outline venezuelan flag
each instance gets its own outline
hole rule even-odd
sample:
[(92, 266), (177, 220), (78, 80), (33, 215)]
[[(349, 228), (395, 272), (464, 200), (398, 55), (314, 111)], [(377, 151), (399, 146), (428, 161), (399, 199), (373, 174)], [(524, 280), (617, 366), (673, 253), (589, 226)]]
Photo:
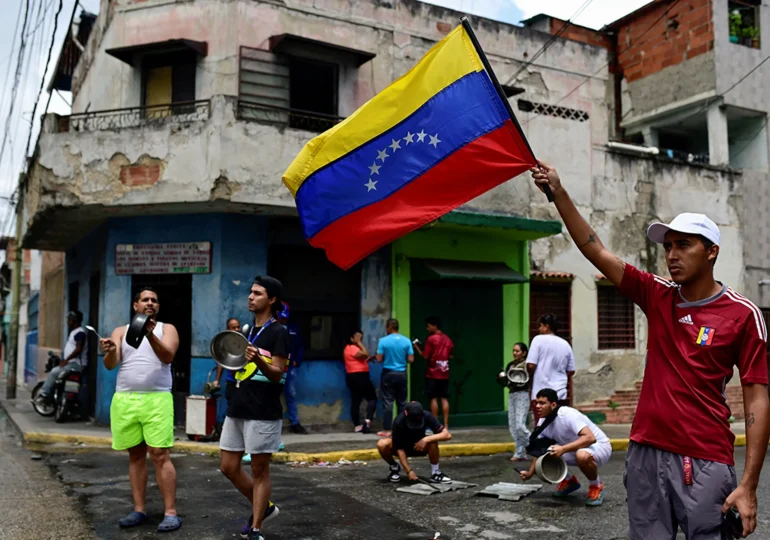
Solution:
[(312, 246), (324, 249), (330, 261), (346, 269), (381, 247), (418, 228), (534, 166), (536, 162), (527, 142), (489, 77), (471, 37), (463, 26), (458, 26), (423, 57), (419, 63), (338, 125), (309, 141), (284, 174), (283, 181), (294, 197), (305, 235)]

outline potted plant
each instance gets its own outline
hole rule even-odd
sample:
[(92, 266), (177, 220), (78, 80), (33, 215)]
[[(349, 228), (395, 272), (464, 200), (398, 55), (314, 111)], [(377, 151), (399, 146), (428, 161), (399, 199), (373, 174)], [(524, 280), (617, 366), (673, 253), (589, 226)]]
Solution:
[(757, 27), (752, 27), (750, 28), (751, 45), (752, 47), (758, 49), (760, 48), (760, 42), (759, 38), (760, 34), (760, 29)]
[(742, 44), (749, 47), (753, 47), (754, 40), (756, 40), (758, 45), (759, 28), (748, 26), (741, 29), (741, 40)]
[(730, 37), (730, 41), (733, 43), (738, 43), (740, 39), (741, 30), (742, 22), (742, 17), (739, 11), (736, 10), (731, 13), (729, 17)]

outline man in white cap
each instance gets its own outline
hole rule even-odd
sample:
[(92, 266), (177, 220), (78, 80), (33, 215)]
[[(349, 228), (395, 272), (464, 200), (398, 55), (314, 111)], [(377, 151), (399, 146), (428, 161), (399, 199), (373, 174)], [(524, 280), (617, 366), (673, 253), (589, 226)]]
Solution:
[[(573, 240), (584, 256), (647, 314), (649, 334), (644, 381), (630, 437), (625, 476), (631, 539), (675, 538), (679, 527), (688, 539), (720, 539), (726, 512), (739, 511), (744, 536), (755, 531), (757, 515), (756, 489), (767, 448), (770, 425), (770, 403), (768, 399), (767, 332), (761, 311), (744, 297), (714, 279), (714, 265), (719, 254), (720, 234), (717, 225), (703, 214), (680, 214), (669, 224), (655, 223), (648, 228), (648, 238), (663, 245), (671, 281), (639, 270), (609, 252), (577, 210), (561, 182), (556, 169), (542, 162), (531, 172), (538, 188), (551, 187), (555, 204)], [(743, 391), (747, 447), (744, 471), (740, 483), (736, 483), (733, 452), (734, 437), (728, 420), (731, 414), (723, 390), (733, 374), (734, 365), (738, 367)]]

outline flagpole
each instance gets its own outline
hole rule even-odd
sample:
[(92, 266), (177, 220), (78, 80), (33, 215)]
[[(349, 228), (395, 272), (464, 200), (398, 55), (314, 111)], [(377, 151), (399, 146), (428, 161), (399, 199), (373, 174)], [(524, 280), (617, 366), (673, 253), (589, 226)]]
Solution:
[[(461, 23), (467, 32), (475, 49), (481, 59), (482, 63), (490, 78), (508, 113), (514, 125), (521, 135), (522, 139), (533, 157), (535, 156), (524, 133), (502, 88), (476, 36), (467, 17), (463, 16), (461, 19)], [(550, 186), (546, 185), (542, 187), (549, 202), (553, 202), (553, 195)]]

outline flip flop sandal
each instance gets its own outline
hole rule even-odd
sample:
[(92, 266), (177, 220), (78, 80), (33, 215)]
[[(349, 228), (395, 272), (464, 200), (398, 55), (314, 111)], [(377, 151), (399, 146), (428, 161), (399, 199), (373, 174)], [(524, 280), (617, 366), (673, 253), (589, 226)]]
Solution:
[(158, 525), (157, 532), (171, 532), (176, 530), (180, 528), (182, 524), (182, 519), (178, 516), (164, 516), (163, 521)]
[(122, 528), (129, 528), (134, 527), (140, 525), (145, 522), (148, 518), (147, 514), (137, 511), (133, 511), (125, 517), (119, 520), (119, 526)]

